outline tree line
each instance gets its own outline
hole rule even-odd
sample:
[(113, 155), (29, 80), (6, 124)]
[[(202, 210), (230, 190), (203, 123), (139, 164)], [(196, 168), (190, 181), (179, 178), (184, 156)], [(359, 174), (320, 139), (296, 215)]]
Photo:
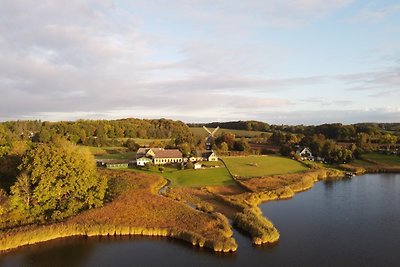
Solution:
[(55, 139), (64, 138), (75, 144), (80, 144), (92, 146), (116, 146), (123, 145), (127, 138), (162, 139), (174, 139), (178, 143), (193, 142), (193, 135), (187, 125), (180, 121), (176, 121), (165, 119), (156, 119), (152, 120), (127, 118), (129, 119), (111, 120), (88, 120), (68, 121), (52, 122), (30, 121), (12, 121), (0, 123), (0, 146), (16, 140), (31, 140), (34, 142), (48, 142)]

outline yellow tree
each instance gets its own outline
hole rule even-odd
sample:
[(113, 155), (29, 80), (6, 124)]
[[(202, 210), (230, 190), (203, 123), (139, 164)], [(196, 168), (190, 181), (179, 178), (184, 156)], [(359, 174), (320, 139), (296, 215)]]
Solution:
[(50, 220), (59, 220), (75, 214), (81, 211), (102, 205), (107, 185), (107, 180), (97, 173), (93, 157), (89, 151), (80, 148), (66, 141), (61, 141), (56, 144), (38, 144), (23, 157), (23, 161), (19, 168), (21, 172), (15, 184), (11, 187), (10, 208), (10, 214), (13, 215), (15, 221), (25, 221), (29, 222), (38, 221), (42, 222)]

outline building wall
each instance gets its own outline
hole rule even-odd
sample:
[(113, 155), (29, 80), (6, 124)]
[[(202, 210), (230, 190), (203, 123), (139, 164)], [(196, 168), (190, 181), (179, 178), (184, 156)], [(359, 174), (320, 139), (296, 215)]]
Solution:
[(161, 165), (173, 163), (180, 163), (182, 162), (182, 158), (155, 158), (154, 160), (154, 164), (159, 165)]
[(145, 166), (147, 162), (151, 162), (151, 160), (144, 160), (138, 159), (137, 162), (137, 166)]

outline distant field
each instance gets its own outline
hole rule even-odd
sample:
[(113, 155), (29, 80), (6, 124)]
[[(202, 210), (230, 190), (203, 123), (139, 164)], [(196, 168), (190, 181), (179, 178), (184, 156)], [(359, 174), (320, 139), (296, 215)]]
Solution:
[(121, 153), (109, 154), (105, 154), (96, 156), (97, 159), (105, 159), (122, 160), (131, 160), (135, 159), (136, 153), (137, 152), (123, 152)]
[(374, 161), (382, 164), (393, 165), (400, 165), (400, 157), (395, 155), (389, 155), (374, 153), (368, 153), (370, 154), (366, 154), (362, 155), (365, 159)]
[[(265, 132), (257, 131), (235, 130), (229, 129), (224, 129), (220, 128), (216, 133), (215, 135), (218, 136), (225, 132), (225, 133), (228, 132), (235, 134), (237, 136), (254, 137), (258, 136), (262, 133), (266, 133)], [(201, 127), (191, 127), (190, 129), (195, 136), (205, 137), (209, 134)], [(211, 131), (214, 129), (210, 128), (208, 129)]]
[(96, 159), (103, 159), (122, 160), (131, 160), (135, 158), (136, 152), (130, 151), (125, 147), (90, 147), (82, 146), (88, 148), (90, 152), (94, 155)]
[(148, 146), (152, 143), (154, 142), (157, 143), (166, 144), (175, 139), (151, 139), (133, 138), (118, 138), (118, 140), (125, 141), (129, 139), (133, 139), (135, 142), (141, 146)]
[(304, 171), (309, 169), (297, 161), (295, 161), (287, 158), (274, 156), (248, 156), (246, 157), (224, 157), (222, 158), (233, 175), (235, 175), (248, 178), (253, 177), (259, 177), (273, 175), (278, 174), (294, 173)]

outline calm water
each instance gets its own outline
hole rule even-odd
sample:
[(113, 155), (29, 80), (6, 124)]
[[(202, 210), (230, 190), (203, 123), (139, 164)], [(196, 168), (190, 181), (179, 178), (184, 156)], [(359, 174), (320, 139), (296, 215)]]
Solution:
[(238, 251), (229, 255), (214, 253), (206, 249), (197, 248), (180, 241), (161, 238), (78, 238), (63, 239), (24, 248), (0, 256), (0, 266), (265, 266), (400, 266), (400, 175), (386, 174), (366, 175), (340, 181), (317, 183), (311, 190), (298, 194), (291, 200), (271, 202), (261, 206), (264, 214), (272, 220), (281, 233), (280, 243), (271, 246), (253, 247), (248, 237), (235, 230), (235, 237), (239, 245)]

